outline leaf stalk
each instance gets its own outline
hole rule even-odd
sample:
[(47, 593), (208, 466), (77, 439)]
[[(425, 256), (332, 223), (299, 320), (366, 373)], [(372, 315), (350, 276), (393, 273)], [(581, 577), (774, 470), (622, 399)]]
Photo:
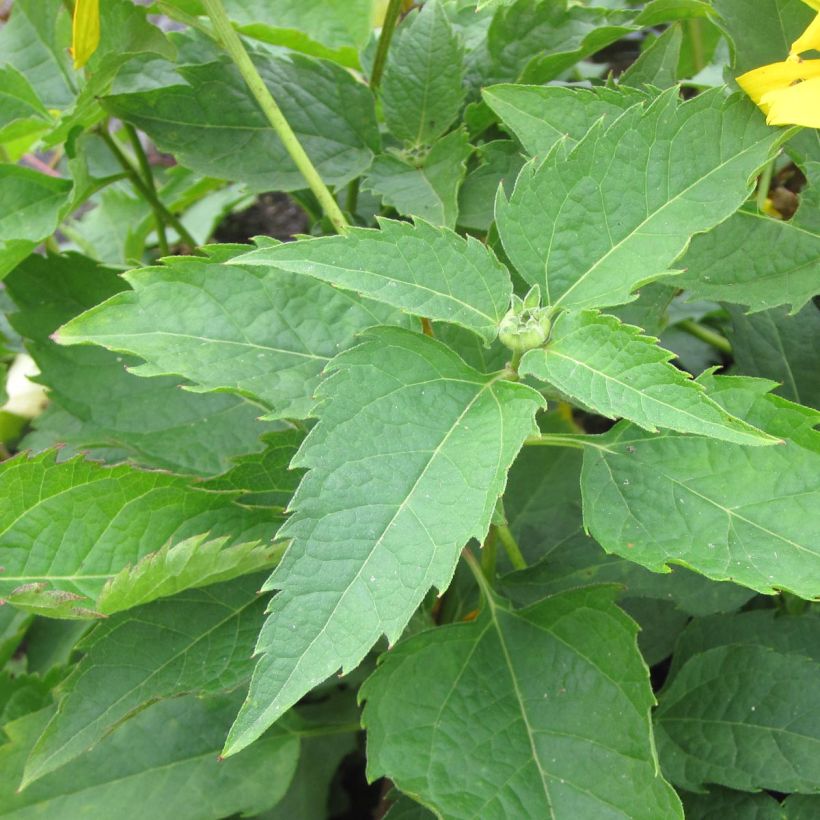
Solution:
[(337, 233), (346, 234), (349, 226), (336, 200), (322, 179), (266, 85), (228, 17), (221, 0), (202, 0), (218, 39), (236, 65), (246, 84), (311, 190), (319, 201), (324, 211)]

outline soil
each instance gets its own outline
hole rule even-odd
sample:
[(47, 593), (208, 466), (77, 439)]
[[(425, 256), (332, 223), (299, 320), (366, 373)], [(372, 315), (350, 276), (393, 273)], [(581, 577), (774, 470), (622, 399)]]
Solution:
[(262, 235), (273, 237), (282, 241), (290, 240), (297, 234), (306, 233), (310, 225), (306, 214), (290, 197), (280, 192), (261, 193), (252, 205), (241, 211), (229, 214), (216, 229), (213, 236), (213, 241), (225, 243), (248, 243), (253, 236)]

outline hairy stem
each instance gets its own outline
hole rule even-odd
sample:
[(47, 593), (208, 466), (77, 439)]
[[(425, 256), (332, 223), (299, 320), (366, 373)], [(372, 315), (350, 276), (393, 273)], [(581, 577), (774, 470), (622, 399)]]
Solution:
[(137, 191), (149, 204), (156, 214), (160, 214), (165, 223), (174, 228), (184, 243), (193, 251), (197, 248), (197, 243), (180, 221), (161, 201), (155, 192), (145, 184), (137, 171), (113, 138), (105, 128), (101, 128), (99, 134), (125, 172), (130, 182)]
[(586, 447), (591, 447), (606, 452), (612, 452), (609, 448), (601, 444), (596, 441), (596, 436), (580, 434), (566, 433), (542, 433), (542, 434), (530, 436), (525, 439), (524, 444), (528, 446), (559, 446), (577, 449), (583, 449)]
[[(143, 180), (157, 199), (157, 191), (152, 171), (138, 134), (135, 128), (131, 125), (126, 123), (124, 127), (137, 159), (142, 175)], [(164, 257), (170, 255), (164, 219), (161, 213), (154, 209), (154, 214), (157, 233), (161, 253)]]
[(311, 190), (319, 201), (325, 213), (336, 231), (341, 234), (346, 233), (349, 226), (338, 204), (319, 174), (263, 80), (228, 17), (221, 0), (202, 0), (218, 39), (236, 65), (251, 92)]
[(730, 355), (732, 351), (731, 343), (723, 336), (717, 332), (690, 319), (686, 319), (678, 323), (677, 327), (690, 335), (703, 341), (725, 354)]

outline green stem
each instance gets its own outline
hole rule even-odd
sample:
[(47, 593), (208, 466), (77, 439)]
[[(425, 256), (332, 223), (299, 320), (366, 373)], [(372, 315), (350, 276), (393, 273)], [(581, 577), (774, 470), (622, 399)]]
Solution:
[(496, 573), (497, 553), (497, 535), (496, 528), (491, 527), (483, 543), (481, 553), (481, 570), (491, 585), (492, 584)]
[(772, 159), (763, 169), (759, 178), (756, 196), (756, 204), (758, 209), (761, 213), (765, 212), (766, 201), (768, 197), (776, 159)]
[(402, 0), (390, 0), (385, 16), (381, 31), (370, 77), (370, 86), (374, 93), (378, 90), (383, 74), (390, 45), (402, 7)]
[(722, 335), (690, 319), (686, 319), (678, 323), (677, 327), (690, 335), (703, 341), (725, 354), (731, 355), (732, 351), (731, 343)]
[(492, 602), (492, 589), (479, 563), (469, 548), (462, 549), (462, 555), (476, 580), (479, 587), (488, 602)]
[(694, 72), (696, 75), (704, 68), (706, 64), (702, 33), (701, 19), (693, 19), (688, 21), (687, 27), (688, 27), (691, 40)]
[(323, 181), (264, 82), (230, 21), (220, 0), (202, 0), (219, 40), (237, 67), (251, 92), (292, 159), (313, 192), (336, 231), (342, 234), (346, 233), (349, 226), (337, 202)]
[(610, 448), (597, 442), (597, 436), (567, 433), (557, 433), (553, 434), (541, 433), (543, 434), (530, 436), (525, 439), (524, 444), (528, 446), (559, 446), (577, 449), (583, 449), (587, 447), (591, 447), (600, 451), (609, 453), (613, 452)]
[[(141, 171), (143, 180), (148, 188), (153, 192), (155, 198), (158, 199), (156, 187), (151, 167), (136, 130), (132, 125), (125, 123), (124, 128), (136, 157)], [(164, 218), (158, 210), (154, 208), (154, 216), (161, 255), (166, 256), (170, 255)]]
[(138, 192), (149, 204), (155, 212), (161, 214), (165, 222), (176, 230), (182, 241), (189, 246), (192, 252), (196, 249), (197, 243), (175, 215), (169, 211), (156, 194), (145, 184), (137, 171), (108, 131), (103, 127), (98, 132), (125, 172), (131, 183)]
[(507, 525), (494, 525), (494, 528), (503, 547), (511, 563), (516, 570), (526, 569), (528, 565), (514, 536)]

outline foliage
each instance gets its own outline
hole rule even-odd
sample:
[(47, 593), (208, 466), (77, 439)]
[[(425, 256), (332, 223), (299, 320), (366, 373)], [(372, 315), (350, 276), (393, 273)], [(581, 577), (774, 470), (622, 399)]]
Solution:
[[(813, 129), (766, 124), (767, 100), (738, 90), (738, 75), (760, 76), (815, 36), (817, 0), (712, 0), (299, 0), (162, 0), (156, 3), (14, 0), (0, 46), (0, 817), (339, 818), (788, 818), (817, 816), (820, 553), (818, 549), (820, 209), (820, 141)], [(264, 225), (225, 240), (227, 224), (246, 226), (272, 191), (289, 203), (299, 227)], [(811, 91), (816, 60), (787, 63)]]

